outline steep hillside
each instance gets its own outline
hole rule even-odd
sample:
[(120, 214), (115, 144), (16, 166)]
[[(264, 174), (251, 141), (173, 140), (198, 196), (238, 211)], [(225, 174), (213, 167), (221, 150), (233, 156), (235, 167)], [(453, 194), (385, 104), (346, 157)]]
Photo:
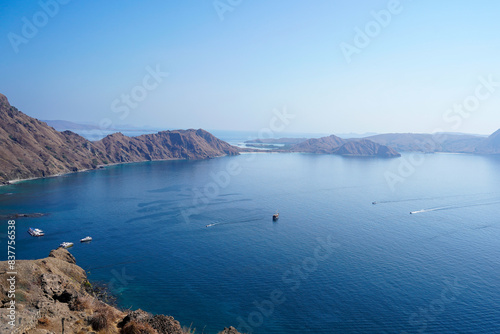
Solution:
[(26, 115), (10, 105), (6, 97), (0, 94), (0, 182), (12, 180), (47, 176), (95, 168), (99, 165), (114, 163), (133, 162), (173, 159), (204, 159), (227, 155), (235, 155), (239, 154), (236, 148), (218, 139), (204, 130), (186, 130), (168, 131), (136, 137), (127, 137), (120, 133), (113, 134), (97, 142), (91, 142), (80, 136), (70, 131), (59, 132), (46, 124)]
[(5, 96), (0, 95), (0, 181), (36, 177), (40, 177), (84, 169), (94, 168), (103, 162), (99, 157), (94, 145), (82, 137), (69, 131), (63, 132), (58, 132), (44, 123), (26, 115), (11, 106)]

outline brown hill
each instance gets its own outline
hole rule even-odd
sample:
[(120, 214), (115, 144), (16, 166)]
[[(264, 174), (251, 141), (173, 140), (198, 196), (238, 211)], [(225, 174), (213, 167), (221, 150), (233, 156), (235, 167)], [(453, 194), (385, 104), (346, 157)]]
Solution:
[(397, 151), (387, 146), (379, 144), (369, 140), (364, 139), (360, 140), (344, 140), (332, 134), (331, 136), (314, 139), (310, 139), (292, 146), (290, 150), (294, 152), (314, 153), (321, 154), (334, 154), (348, 156), (369, 156), (389, 158), (390, 157), (399, 157), (400, 155)]
[(9, 104), (6, 96), (0, 95), (0, 181), (25, 178), (46, 176), (73, 171), (94, 168), (98, 163), (103, 163), (96, 154), (93, 144), (82, 137), (69, 131), (63, 132), (58, 132), (44, 123), (39, 121), (24, 114)]
[(292, 146), (290, 150), (293, 152), (316, 153), (329, 154), (334, 154), (336, 150), (346, 142), (342, 139), (334, 135), (326, 137), (309, 139), (297, 144)]
[(235, 155), (239, 154), (236, 148), (218, 139), (206, 131), (201, 129), (197, 130), (185, 130), (165, 131), (154, 134), (143, 135), (136, 137), (128, 137), (120, 133), (116, 133), (108, 136), (99, 141), (94, 143), (96, 147), (102, 154), (105, 161), (109, 161), (117, 163), (175, 159), (204, 159), (216, 157), (224, 155)]
[(376, 143), (372, 141), (364, 139), (359, 140), (355, 140), (347, 142), (335, 151), (335, 154), (349, 156), (373, 156), (387, 158), (398, 157), (402, 156), (399, 153), (390, 147)]
[(136, 137), (127, 137), (120, 133), (113, 134), (97, 142), (91, 142), (80, 136), (70, 131), (59, 132), (46, 124), (26, 115), (10, 105), (6, 97), (0, 94), (0, 182), (12, 180), (47, 176), (95, 168), (99, 165), (114, 163), (133, 162), (174, 159), (204, 159), (217, 157), (225, 155), (238, 155), (238, 149), (218, 139), (204, 130), (184, 130), (168, 131)]

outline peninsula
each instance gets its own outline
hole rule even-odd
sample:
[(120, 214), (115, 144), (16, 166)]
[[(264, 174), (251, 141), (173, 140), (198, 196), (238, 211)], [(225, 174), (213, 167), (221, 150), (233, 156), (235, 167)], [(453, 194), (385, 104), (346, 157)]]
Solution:
[(238, 149), (219, 139), (202, 129), (167, 131), (135, 137), (127, 137), (120, 133), (116, 133), (108, 136), (99, 141), (92, 142), (73, 132), (69, 131), (60, 132), (42, 122), (23, 113), (16, 108), (10, 105), (6, 97), (0, 93), (0, 182), (4, 183), (12, 180), (44, 177), (98, 168), (103, 165), (145, 161), (183, 159), (206, 159), (229, 155), (239, 155)]

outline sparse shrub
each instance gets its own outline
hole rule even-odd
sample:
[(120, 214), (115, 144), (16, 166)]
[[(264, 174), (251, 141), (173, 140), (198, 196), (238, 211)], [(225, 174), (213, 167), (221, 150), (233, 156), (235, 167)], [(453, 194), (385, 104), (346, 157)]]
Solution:
[(98, 331), (106, 328), (109, 324), (109, 322), (105, 314), (100, 313), (96, 313), (91, 317), (89, 322), (93, 330), (94, 330)]
[(91, 309), (93, 305), (93, 301), (91, 297), (87, 296), (78, 296), (71, 306), (71, 309), (75, 311), (82, 311), (86, 310)]
[(92, 329), (96, 331), (100, 331), (105, 329), (109, 327), (113, 322), (115, 320), (115, 316), (112, 310), (108, 306), (104, 305), (100, 305), (95, 311), (94, 313), (91, 317), (89, 321), (90, 326), (91, 325)]
[(185, 334), (194, 334), (196, 333), (196, 329), (194, 328), (192, 328), (192, 323), (189, 328), (185, 327), (185, 325), (182, 329), (182, 332)]
[(121, 329), (120, 334), (156, 334), (159, 333), (148, 324), (146, 323), (139, 323), (135, 321), (131, 321), (128, 323)]

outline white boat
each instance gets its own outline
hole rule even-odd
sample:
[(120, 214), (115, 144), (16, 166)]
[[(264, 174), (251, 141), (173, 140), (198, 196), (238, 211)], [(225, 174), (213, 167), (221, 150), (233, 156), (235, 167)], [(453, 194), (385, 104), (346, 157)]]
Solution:
[(92, 241), (92, 237), (88, 236), (80, 240), (80, 242), (88, 242)]
[(32, 229), (34, 228), (30, 228), (29, 227), (28, 232), (31, 236), (37, 237), (44, 236), (44, 232), (40, 229), (36, 228)]
[(65, 248), (69, 248), (73, 246), (74, 244), (71, 242), (64, 242), (60, 244), (60, 247)]

